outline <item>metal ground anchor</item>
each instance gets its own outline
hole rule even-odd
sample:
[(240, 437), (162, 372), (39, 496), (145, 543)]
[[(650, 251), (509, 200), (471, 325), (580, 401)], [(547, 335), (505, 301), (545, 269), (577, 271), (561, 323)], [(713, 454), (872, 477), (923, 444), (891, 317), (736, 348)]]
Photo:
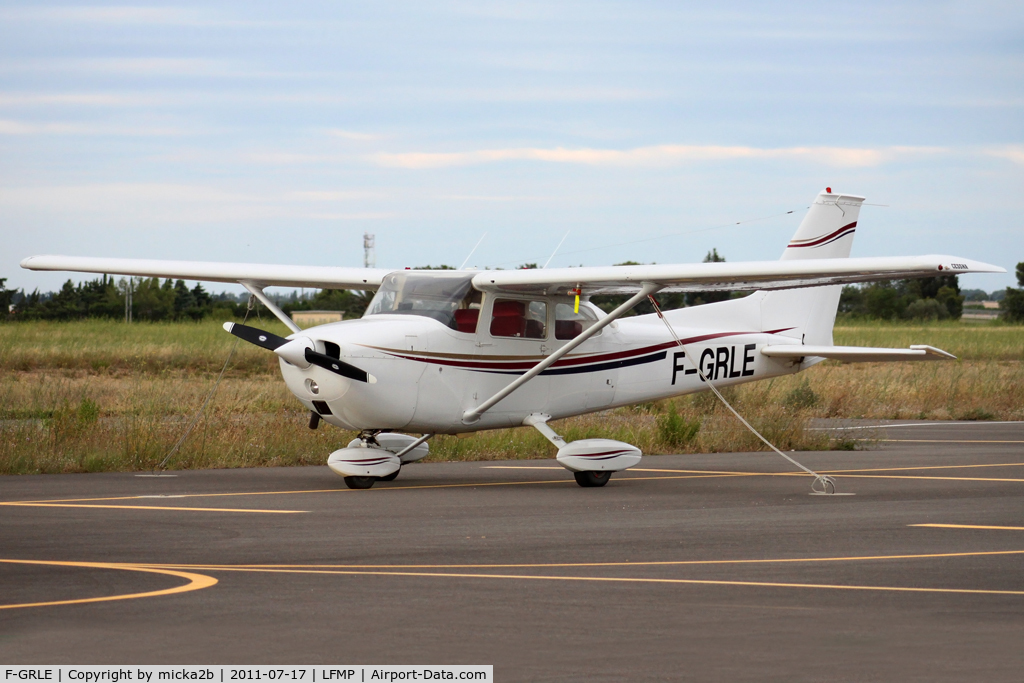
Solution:
[(835, 482), (831, 477), (824, 475), (817, 475), (812, 483), (812, 493), (819, 495), (835, 495), (836, 491), (836, 486)]

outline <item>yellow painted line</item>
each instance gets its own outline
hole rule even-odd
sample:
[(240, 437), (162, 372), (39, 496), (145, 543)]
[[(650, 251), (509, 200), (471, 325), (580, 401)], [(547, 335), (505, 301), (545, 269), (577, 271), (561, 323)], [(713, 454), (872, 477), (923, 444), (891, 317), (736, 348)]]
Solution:
[(891, 442), (920, 443), (940, 443), (963, 444), (983, 443), (1002, 444), (1024, 444), (1024, 440), (958, 440), (936, 439), (931, 440), (919, 439), (850, 439), (856, 441)]
[[(328, 489), (240, 492), (193, 494), (176, 494), (164, 496), (141, 495), (109, 497), (0, 502), (0, 505), (30, 505), (43, 506), (47, 504), (88, 503), (107, 501), (170, 498), (192, 498), (335, 493), (350, 493), (354, 490), (340, 488)], [(620, 477), (619, 480), (639, 481), (723, 477), (746, 477), (769, 476), (802, 477), (810, 476), (803, 472), (756, 472), (677, 469), (656, 469), (632, 468), (619, 473), (626, 474), (633, 472), (658, 473), (680, 475), (668, 477)], [(368, 490), (373, 491), (406, 490), (487, 486), (503, 486), (575, 483), (572, 478), (555, 480), (460, 483), (404, 486), (381, 486)], [(861, 473), (909, 471), (937, 469), (951, 469), (997, 467), (1021, 467), (1024, 463), (991, 463), (985, 464), (852, 469), (840, 470), (819, 470), (823, 474), (833, 474), (841, 476), (854, 476)], [(887, 475), (876, 478), (912, 478), (946, 480), (1017, 482), (1024, 480), (1018, 479), (940, 477), (918, 477)], [(196, 508), (160, 508), (153, 506), (138, 506), (153, 509), (207, 510), (212, 511), (239, 512), (298, 513), (302, 511)], [(480, 469), (509, 469), (564, 470), (561, 466), (485, 466)], [(101, 507), (96, 505), (84, 505), (81, 507)], [(119, 505), (110, 507), (132, 507)]]
[(940, 469), (960, 469), (975, 468), (1024, 466), (1024, 463), (987, 463), (985, 464), (957, 465), (923, 466), (907, 467), (875, 468), (856, 469), (840, 470), (821, 470), (825, 473), (844, 473), (867, 472), (908, 471)]
[(1003, 551), (983, 551), (948, 553), (918, 554), (797, 558), (779, 558), (724, 560), (687, 560), (673, 561), (570, 563), (492, 564), (436, 564), (370, 565), (320, 564), (316, 565), (286, 564), (221, 565), (211, 564), (174, 564), (160, 563), (146, 566), (212, 570), (217, 569), (306, 569), (310, 570), (331, 569), (493, 569), (540, 568), (622, 567), (753, 564), (843, 562), (892, 560), (952, 558), (990, 556), (1024, 555), (1024, 549)]
[(992, 478), (970, 477), (947, 477), (933, 476), (911, 475), (884, 475), (862, 474), (836, 474), (835, 476), (843, 478), (868, 478), (891, 479), (902, 479), (948, 481), (966, 481), (989, 482), (1024, 482), (1024, 479), (1018, 478)]
[(561, 470), (566, 469), (559, 466), (484, 466), (480, 469), (500, 469), (523, 470)]
[[(175, 495), (174, 498), (189, 498), (268, 495), (284, 495), (322, 493), (351, 493), (448, 488), (553, 484), (575, 484), (574, 478), (567, 478), (556, 480), (483, 482), (400, 486), (381, 486), (363, 490), (356, 490), (344, 488), (331, 489), (224, 493), (192, 494)], [(153, 499), (150, 495), (133, 496), (69, 499), (59, 499), (35, 501), (18, 501), (0, 502), (0, 505), (33, 505), (40, 506), (82, 502), (124, 500)], [(630, 477), (629, 480), (676, 479), (701, 478), (701, 477), (681, 476), (677, 477)], [(748, 475), (748, 473), (726, 472), (722, 473), (712, 473), (705, 476), (738, 475)], [(214, 510), (214, 508), (180, 508), (188, 510)], [(265, 511), (269, 512), (306, 512), (304, 511)], [(153, 506), (138, 506), (150, 509), (158, 509)], [(118, 505), (108, 507), (131, 507)], [(240, 509), (247, 512), (256, 510)]]
[(1002, 530), (1007, 530), (1024, 531), (1024, 527), (1006, 526), (967, 525), (951, 524), (914, 524), (907, 526), (916, 527), (947, 528), (964, 529)]
[(248, 572), (341, 575), (389, 576), (498, 579), (551, 581), (567, 581), (706, 585), (754, 587), (795, 588), (869, 591), (956, 594), (1024, 595), (1024, 591), (886, 586), (766, 582), (723, 580), (676, 579), (625, 577), (604, 577), (468, 573), (391, 571), (323, 570), (230, 568), (229, 568), (216, 566), (209, 571), (222, 570)]
[(136, 506), (128, 505), (76, 504), (40, 502), (4, 502), (0, 504), (6, 506), (29, 507), (91, 508), (108, 509), (152, 510), (177, 511), (216, 512), (282, 514), (305, 513), (309, 511), (288, 510), (240, 509), (156, 506), (140, 505)]
[(109, 569), (160, 574), (178, 577), (188, 580), (187, 584), (167, 589), (137, 593), (98, 597), (28, 603), (0, 605), (0, 610), (35, 607), (81, 604), (154, 597), (183, 593), (210, 587), (218, 583), (217, 579), (209, 576), (172, 569), (130, 564), (106, 563), (46, 561), (0, 559), (0, 563)]

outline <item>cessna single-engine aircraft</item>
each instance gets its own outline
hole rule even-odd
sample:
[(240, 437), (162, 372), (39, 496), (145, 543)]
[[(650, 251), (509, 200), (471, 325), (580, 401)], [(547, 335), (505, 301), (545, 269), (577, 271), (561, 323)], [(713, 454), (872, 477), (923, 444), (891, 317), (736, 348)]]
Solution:
[[(954, 356), (926, 345), (897, 349), (833, 346), (832, 331), (842, 283), (969, 273), (1002, 273), (1003, 268), (953, 256), (849, 258), (863, 197), (834, 193), (828, 188), (817, 196), (779, 261), (488, 271), (422, 271), (49, 256), (33, 256), (22, 261), (23, 268), (240, 283), (293, 331), (286, 339), (242, 324), (224, 323), (227, 332), (278, 354), (286, 386), (310, 412), (312, 429), (321, 421), (359, 433), (359, 437), (330, 455), (326, 464), (352, 488), (368, 488), (378, 480), (394, 480), (403, 464), (425, 458), (430, 436), (529, 425), (535, 427), (557, 447), (557, 459), (583, 487), (604, 486), (612, 473), (637, 465), (642, 452), (631, 444), (605, 439), (586, 439), (567, 443), (547, 424), (551, 420), (699, 391), (799, 372), (827, 358), (849, 361), (945, 360)], [(262, 291), (268, 286), (377, 290), (363, 318), (301, 329)], [(641, 301), (661, 291), (726, 291), (754, 291), (747, 297), (654, 314), (622, 318)], [(594, 294), (631, 294), (627, 301), (607, 315), (588, 300)]]

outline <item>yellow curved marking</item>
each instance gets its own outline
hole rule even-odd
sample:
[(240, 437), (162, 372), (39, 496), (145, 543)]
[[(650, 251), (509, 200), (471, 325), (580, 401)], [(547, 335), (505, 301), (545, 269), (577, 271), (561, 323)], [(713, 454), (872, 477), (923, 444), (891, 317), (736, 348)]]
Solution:
[(0, 610), (22, 608), (92, 603), (162, 596), (188, 592), (210, 587), (218, 583), (217, 579), (205, 575), (171, 569), (117, 563), (72, 562), (0, 559), (0, 563), (111, 569), (161, 574), (187, 579), (190, 582), (184, 585), (155, 591), (99, 597), (30, 603), (0, 605)]
[(621, 567), (708, 565), (839, 562), (970, 557), (1009, 555), (1023, 555), (1024, 550), (1007, 550), (948, 553), (831, 557), (746, 559), (730, 560), (691, 560), (673, 561), (570, 563), (498, 564), (431, 564), (417, 565), (413, 564), (397, 565), (305, 565), (283, 564), (221, 565), (211, 564), (155, 564), (146, 566), (214, 570), (251, 570), (302, 569), (306, 570), (339, 569), (479, 569)]

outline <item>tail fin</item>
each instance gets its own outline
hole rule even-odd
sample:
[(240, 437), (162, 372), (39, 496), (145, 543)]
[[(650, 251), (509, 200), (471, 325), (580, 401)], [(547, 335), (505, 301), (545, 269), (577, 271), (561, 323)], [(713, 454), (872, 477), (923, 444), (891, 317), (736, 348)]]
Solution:
[[(838, 258), (849, 258), (863, 197), (834, 193), (828, 188), (817, 196), (783, 254), (780, 260)], [(803, 343), (810, 345), (832, 346), (832, 332), (842, 286), (830, 286), (765, 292), (761, 300), (762, 330), (785, 330), (781, 334), (801, 339)]]

